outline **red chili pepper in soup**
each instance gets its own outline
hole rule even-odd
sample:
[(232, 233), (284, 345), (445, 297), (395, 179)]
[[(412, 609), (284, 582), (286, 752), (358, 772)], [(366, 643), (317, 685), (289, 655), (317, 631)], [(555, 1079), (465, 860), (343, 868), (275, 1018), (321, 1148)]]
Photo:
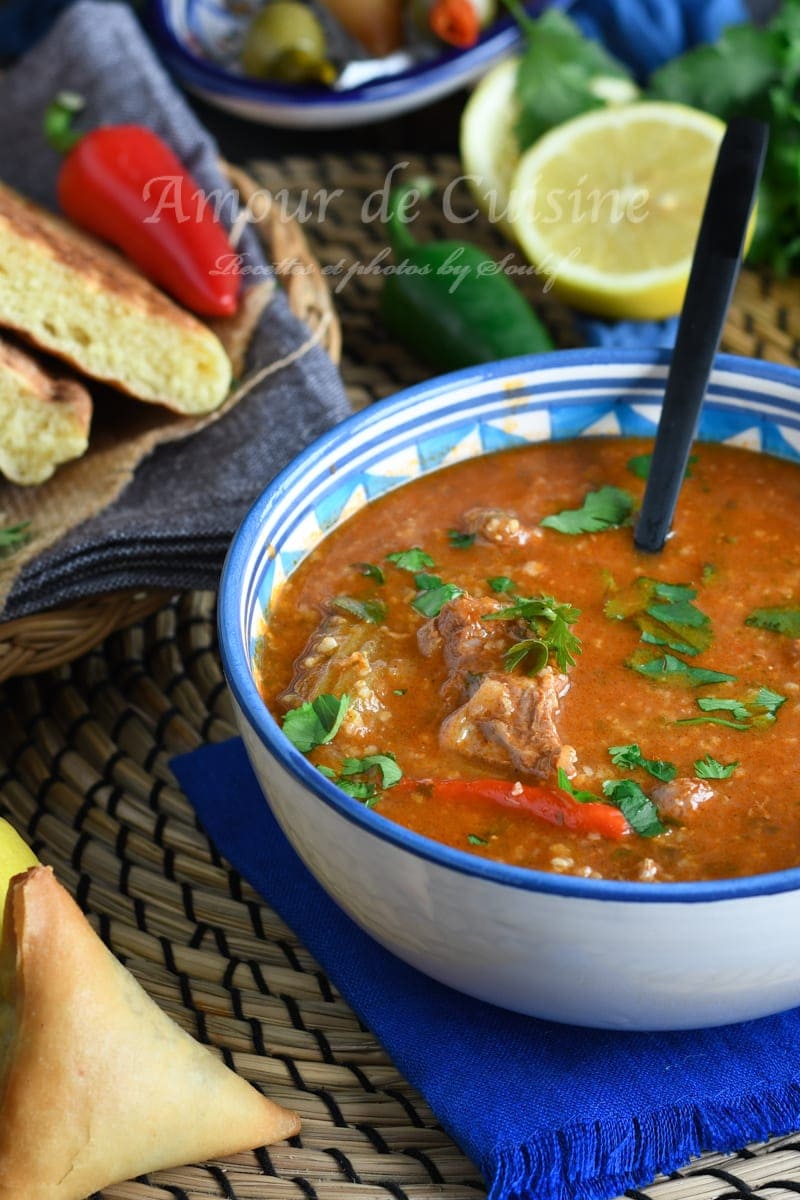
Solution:
[(242, 276), (225, 230), (203, 192), (172, 150), (153, 131), (138, 125), (101, 126), (81, 136), (71, 129), (72, 116), (83, 105), (79, 97), (62, 93), (45, 114), (45, 132), (52, 146), (66, 155), (58, 177), (58, 199), (63, 212), (78, 225), (120, 249), (154, 282), (192, 311), (206, 317), (228, 317), (236, 311)]
[(628, 822), (620, 810), (609, 804), (577, 801), (560, 789), (500, 779), (441, 779), (416, 781), (404, 778), (392, 789), (397, 792), (419, 790), (432, 800), (454, 800), (474, 798), (507, 807), (526, 811), (550, 825), (560, 826), (582, 834), (596, 833), (606, 838), (619, 839), (630, 833)]

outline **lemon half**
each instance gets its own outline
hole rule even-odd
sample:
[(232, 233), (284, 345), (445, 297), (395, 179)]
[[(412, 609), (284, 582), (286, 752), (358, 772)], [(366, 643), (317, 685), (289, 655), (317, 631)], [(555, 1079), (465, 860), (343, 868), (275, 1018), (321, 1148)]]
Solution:
[[(477, 84), (462, 112), (459, 135), (460, 158), (467, 183), (480, 209), (509, 235), (513, 236), (514, 211), (513, 179), (521, 155), (514, 127), (520, 112), (515, 93), (520, 57), (513, 56), (498, 63)], [(638, 89), (626, 78), (610, 76), (597, 76), (590, 83), (589, 90), (606, 104), (629, 103), (638, 97)]]
[(679, 313), (683, 301), (695, 244), (713, 168), (725, 127), (718, 118), (683, 105), (663, 102), (640, 102), (599, 109), (569, 121), (545, 134), (521, 158), (512, 179), (514, 235), (555, 296), (587, 312), (611, 318), (658, 319)]

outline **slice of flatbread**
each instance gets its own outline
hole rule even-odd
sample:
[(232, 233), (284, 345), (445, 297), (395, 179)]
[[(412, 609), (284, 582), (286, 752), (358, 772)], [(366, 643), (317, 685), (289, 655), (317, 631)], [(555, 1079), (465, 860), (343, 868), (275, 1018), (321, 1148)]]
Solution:
[(92, 401), (89, 392), (75, 380), (52, 373), (18, 347), (0, 337), (0, 474), (16, 484), (27, 485), (39, 484), (50, 478), (58, 464), (80, 457), (87, 450), (92, 413)]
[(295, 1135), (299, 1128), (298, 1115), (270, 1101), (167, 1017), (104, 945), (49, 868), (37, 866), (11, 880), (0, 957), (0, 1199), (82, 1200), (97, 1190), (146, 1172), (222, 1157)]
[(195, 415), (212, 411), (223, 402), (231, 382), (231, 364), (218, 338), (210, 329), (159, 291), (130, 263), (108, 247), (0, 183), (0, 325), (11, 328), (38, 347), (66, 361), (89, 377), (104, 381), (144, 401), (158, 403), (182, 414)]

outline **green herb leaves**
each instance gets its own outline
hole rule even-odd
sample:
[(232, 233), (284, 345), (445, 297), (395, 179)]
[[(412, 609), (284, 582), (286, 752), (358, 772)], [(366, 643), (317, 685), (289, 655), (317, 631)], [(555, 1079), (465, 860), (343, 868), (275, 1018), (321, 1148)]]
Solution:
[(643, 642), (693, 657), (710, 646), (713, 635), (709, 618), (693, 604), (698, 592), (688, 585), (666, 583), (647, 577), (639, 577), (631, 586), (619, 592), (605, 603), (604, 612), (611, 619), (629, 619), (639, 628)]
[(318, 770), (349, 795), (354, 798), (365, 802), (368, 807), (373, 807), (378, 798), (379, 789), (385, 790), (395, 785), (402, 777), (402, 772), (393, 754), (373, 754), (361, 758), (344, 757), (339, 773), (326, 766), (319, 765)]
[(284, 732), (295, 747), (303, 753), (307, 753), (317, 746), (330, 742), (335, 736), (349, 707), (350, 697), (344, 693), (340, 698), (330, 694), (322, 694), (312, 701), (303, 704), (285, 714), (282, 727)]
[(695, 774), (698, 779), (728, 779), (739, 765), (738, 760), (724, 765), (709, 754), (702, 759), (696, 760), (694, 764)]
[(745, 620), (746, 625), (772, 631), (795, 639), (800, 638), (800, 608), (794, 607), (777, 607), (773, 608), (760, 608), (753, 611)]
[[(634, 780), (606, 780), (602, 786), (605, 802), (611, 804), (622, 812), (633, 831), (644, 837), (653, 837), (665, 832), (665, 826), (661, 823), (656, 806), (646, 795), (640, 786)], [(574, 788), (565, 772), (560, 767), (557, 774), (558, 787), (567, 793), (580, 803), (604, 803), (603, 799), (593, 793)]]
[(329, 602), (331, 607), (339, 611), (355, 617), (360, 620), (375, 624), (382, 624), (386, 617), (386, 606), (381, 600), (371, 598), (361, 599), (343, 595), (332, 598)]
[[(519, 112), (515, 128), (520, 149), (524, 150), (550, 128), (582, 113), (601, 106), (603, 102), (591, 89), (597, 77), (611, 77), (630, 79), (628, 72), (595, 41), (584, 38), (579, 29), (566, 15), (554, 8), (546, 10), (534, 22), (528, 18), (518, 3), (512, 2), (507, 5), (514, 13), (528, 39), (517, 75), (516, 96)], [(631, 94), (636, 93), (631, 83)]]
[(667, 653), (655, 657), (643, 651), (638, 651), (631, 658), (627, 664), (639, 673), (657, 679), (688, 683), (691, 686), (702, 686), (719, 682), (735, 682), (736, 676), (706, 668), (694, 667), (673, 655)]
[(457, 585), (450, 583), (444, 583), (440, 577), (425, 573), (420, 573), (415, 576), (415, 582), (419, 590), (418, 594), (411, 603), (412, 607), (423, 616), (431, 618), (437, 615), (445, 604), (463, 594), (463, 590)]
[(15, 525), (0, 528), (0, 558), (8, 557), (30, 541), (30, 522), (25, 522)]
[(418, 546), (405, 550), (392, 553), (386, 556), (387, 561), (391, 562), (401, 569), (413, 572), (419, 572), (436, 565), (434, 559)]
[(435, 566), (435, 560), (418, 546), (387, 555), (387, 561), (391, 562), (401, 569), (414, 573), (414, 581), (419, 593), (411, 603), (412, 608), (426, 618), (436, 617), (446, 603), (463, 594), (463, 589), (456, 584), (444, 582), (440, 576), (429, 573), (426, 569)]
[(580, 509), (566, 510), (540, 520), (541, 526), (553, 529), (563, 534), (574, 535), (601, 531), (621, 526), (627, 522), (633, 510), (634, 500), (628, 492), (614, 486), (606, 486), (588, 493)]
[(643, 755), (637, 743), (633, 744), (609, 747), (609, 754), (614, 765), (629, 769), (640, 767), (659, 781), (668, 782), (675, 778), (677, 774), (677, 768), (675, 764), (664, 760), (650, 759)]
[(657, 807), (634, 780), (624, 779), (622, 780), (606, 780), (603, 784), (603, 792), (607, 799), (621, 810), (632, 829), (642, 837), (656, 837), (665, 831), (665, 827), (659, 819)]
[(535, 674), (543, 668), (552, 653), (560, 670), (565, 671), (576, 662), (575, 655), (581, 652), (581, 641), (570, 629), (580, 615), (580, 611), (569, 604), (562, 604), (549, 595), (532, 598), (516, 597), (513, 604), (495, 612), (484, 614), (483, 619), (522, 620), (530, 626), (536, 636), (530, 639), (524, 639), (510, 648), (504, 657), (506, 669), (510, 671), (525, 661), (527, 674)]
[[(697, 698), (696, 704), (704, 714), (714, 714), (679, 720), (677, 724), (686, 725), (715, 724), (740, 730), (769, 725), (776, 719), (777, 712), (786, 701), (786, 697), (768, 688), (762, 687), (751, 691), (741, 698), (733, 698), (709, 696)], [(727, 714), (723, 716), (716, 715), (720, 713)]]

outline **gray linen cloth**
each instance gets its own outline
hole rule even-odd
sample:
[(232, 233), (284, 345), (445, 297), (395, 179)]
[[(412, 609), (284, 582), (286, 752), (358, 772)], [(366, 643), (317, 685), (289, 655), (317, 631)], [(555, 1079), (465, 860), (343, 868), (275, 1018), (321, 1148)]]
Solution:
[[(218, 422), (183, 441), (161, 446), (145, 459), (119, 499), (24, 567), (0, 615), (7, 620), (98, 593), (133, 587), (214, 588), (227, 548), (239, 521), (268, 481), (305, 445), (350, 412), (338, 374), (324, 350), (316, 346), (256, 388)], [(225, 188), (217, 164), (217, 148), (164, 72), (130, 8), (123, 4), (82, 0), (64, 12), (45, 38), (0, 79), (0, 178), (38, 202), (56, 209), (55, 187), (60, 158), (42, 139), (42, 113), (58, 91), (68, 89), (83, 95), (92, 114), (102, 114), (102, 123), (145, 123), (168, 142), (204, 189)], [(279, 289), (263, 316), (251, 345), (248, 372), (282, 357), (307, 341), (310, 332), (292, 313)], [(263, 271), (264, 263), (251, 229), (239, 246)]]

